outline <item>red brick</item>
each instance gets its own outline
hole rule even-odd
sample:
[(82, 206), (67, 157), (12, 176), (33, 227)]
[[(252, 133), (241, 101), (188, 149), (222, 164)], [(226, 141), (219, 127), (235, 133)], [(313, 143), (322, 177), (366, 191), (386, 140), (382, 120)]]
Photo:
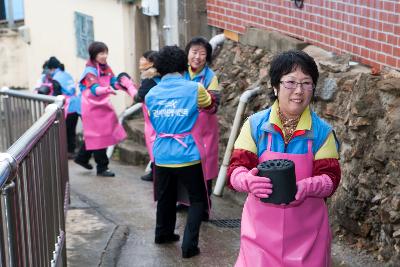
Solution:
[(371, 40), (367, 40), (366, 43), (366, 47), (368, 47), (370, 49), (377, 51), (381, 51), (381, 43)]
[(395, 4), (392, 2), (385, 1), (383, 7), (383, 9), (387, 11), (392, 12), (395, 10)]
[(393, 56), (394, 56), (398, 58), (399, 60), (400, 58), (400, 48), (398, 47), (393, 47), (393, 54), (392, 52)]
[(369, 53), (369, 58), (375, 61), (377, 60), (377, 53), (374, 51), (370, 50)]
[(388, 34), (387, 37), (387, 42), (392, 45), (395, 46), (397, 45), (398, 39), (399, 37), (396, 36), (391, 34)]
[(396, 58), (390, 56), (386, 56), (386, 61), (385, 63), (391, 66), (395, 67), (396, 65)]
[(393, 50), (393, 46), (388, 45), (386, 44), (382, 44), (381, 52), (382, 51), (384, 53), (388, 54), (392, 54)]

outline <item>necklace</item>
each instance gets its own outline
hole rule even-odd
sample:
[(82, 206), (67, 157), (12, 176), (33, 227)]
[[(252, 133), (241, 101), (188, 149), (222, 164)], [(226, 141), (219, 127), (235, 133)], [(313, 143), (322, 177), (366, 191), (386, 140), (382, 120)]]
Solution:
[(291, 139), (294, 133), (298, 123), (300, 119), (300, 115), (295, 118), (288, 118), (281, 112), (279, 108), (278, 109), (278, 115), (283, 127), (284, 139), (285, 144), (287, 145)]

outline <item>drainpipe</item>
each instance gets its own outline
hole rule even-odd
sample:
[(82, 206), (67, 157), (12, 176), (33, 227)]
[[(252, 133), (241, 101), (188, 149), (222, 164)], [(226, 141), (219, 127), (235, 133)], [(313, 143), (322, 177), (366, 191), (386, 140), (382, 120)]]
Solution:
[(254, 86), (256, 86), (255, 88), (245, 91), (240, 97), (239, 103), (236, 112), (232, 127), (225, 152), (222, 165), (220, 168), (213, 194), (220, 197), (222, 196), (223, 191), (226, 181), (226, 176), (234, 144), (239, 132), (242, 122), (242, 118), (246, 108), (247, 104), (252, 98), (261, 93), (261, 88), (258, 81)]
[[(142, 106), (142, 103), (137, 103), (133, 105), (125, 110), (124, 111), (119, 117), (118, 120), (120, 124), (124, 124), (123, 123), (126, 118), (127, 117), (141, 110)], [(115, 147), (115, 145), (113, 145), (108, 147), (106, 153), (108, 158), (111, 158), (112, 155)]]
[(10, 29), (14, 29), (15, 27), (14, 13), (13, 2), (12, 0), (8, 0), (7, 3), (8, 6), (7, 11), (7, 16), (8, 26)]
[(221, 34), (216, 35), (210, 39), (209, 43), (210, 43), (212, 47), (212, 51), (214, 52), (217, 46), (222, 44), (224, 42), (225, 38), (224, 34), (223, 33)]

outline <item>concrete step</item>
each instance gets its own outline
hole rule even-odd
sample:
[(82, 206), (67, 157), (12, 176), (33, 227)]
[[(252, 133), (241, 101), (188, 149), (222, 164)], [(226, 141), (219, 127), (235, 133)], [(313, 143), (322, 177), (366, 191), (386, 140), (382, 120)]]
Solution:
[(147, 150), (145, 146), (141, 144), (139, 144), (129, 139), (126, 139), (126, 140), (119, 144), (118, 145), (119, 157), (120, 161), (134, 165), (146, 165), (149, 161), (149, 156)]
[(143, 117), (139, 118), (136, 118), (132, 120), (125, 121), (123, 125), (128, 135), (128, 139), (129, 139), (135, 143), (141, 145), (145, 146), (144, 131), (144, 121)]

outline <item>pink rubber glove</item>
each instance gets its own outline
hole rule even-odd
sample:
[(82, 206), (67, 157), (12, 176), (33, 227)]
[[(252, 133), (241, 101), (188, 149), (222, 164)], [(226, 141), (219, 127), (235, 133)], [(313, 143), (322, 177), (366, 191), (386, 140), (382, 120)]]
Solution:
[(96, 87), (95, 91), (97, 96), (103, 95), (106, 94), (114, 94), (114, 95), (116, 94), (114, 90), (111, 88), (107, 86), (108, 87), (103, 87), (100, 86)]
[(120, 83), (121, 86), (126, 88), (127, 93), (132, 97), (134, 97), (136, 95), (137, 91), (137, 89), (132, 80), (125, 76), (122, 76), (119, 83)]
[(333, 185), (332, 181), (328, 175), (324, 174), (323, 175), (311, 177), (301, 180), (297, 182), (297, 192), (295, 198), (296, 200), (290, 204), (296, 204), (300, 203), (304, 201), (306, 197), (314, 197), (323, 198), (328, 197), (331, 193), (333, 189)]
[(257, 176), (258, 170), (257, 168), (253, 168), (252, 170), (248, 171), (248, 169), (244, 167), (238, 167), (232, 172), (231, 177), (231, 184), (237, 191), (242, 192), (247, 192), (252, 194), (256, 197), (261, 198), (268, 198), (272, 191), (272, 184), (269, 178)]

